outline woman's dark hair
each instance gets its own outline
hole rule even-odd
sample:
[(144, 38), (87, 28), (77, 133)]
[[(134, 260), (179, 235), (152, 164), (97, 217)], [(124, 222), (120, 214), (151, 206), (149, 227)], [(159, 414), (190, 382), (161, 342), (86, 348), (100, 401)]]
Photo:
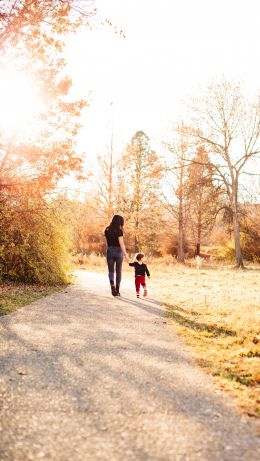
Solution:
[(109, 230), (112, 231), (118, 231), (123, 228), (124, 224), (124, 218), (122, 216), (118, 215), (114, 215), (110, 224), (108, 227)]

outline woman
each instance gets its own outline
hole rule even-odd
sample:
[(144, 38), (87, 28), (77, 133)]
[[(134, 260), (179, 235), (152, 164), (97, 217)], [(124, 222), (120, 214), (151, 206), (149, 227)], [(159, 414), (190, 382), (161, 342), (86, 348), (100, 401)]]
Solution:
[[(105, 235), (107, 242), (107, 254), (108, 274), (111, 287), (111, 292), (113, 296), (120, 296), (120, 286), (122, 271), (123, 255), (128, 259), (128, 257), (124, 243), (123, 234), (124, 218), (119, 215), (114, 215), (110, 224), (105, 230)], [(114, 277), (115, 267), (116, 269), (116, 284), (115, 286)]]

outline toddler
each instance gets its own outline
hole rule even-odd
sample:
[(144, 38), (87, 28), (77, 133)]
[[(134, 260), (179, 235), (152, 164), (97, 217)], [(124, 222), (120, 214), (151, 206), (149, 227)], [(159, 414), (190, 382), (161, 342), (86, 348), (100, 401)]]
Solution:
[(128, 265), (135, 268), (135, 278), (136, 294), (138, 299), (140, 296), (140, 286), (141, 284), (144, 290), (143, 296), (146, 297), (147, 295), (147, 291), (145, 278), (145, 274), (147, 274), (148, 278), (150, 278), (150, 274), (147, 266), (143, 261), (144, 257), (144, 253), (138, 253), (136, 256), (136, 261), (128, 263), (130, 264)]

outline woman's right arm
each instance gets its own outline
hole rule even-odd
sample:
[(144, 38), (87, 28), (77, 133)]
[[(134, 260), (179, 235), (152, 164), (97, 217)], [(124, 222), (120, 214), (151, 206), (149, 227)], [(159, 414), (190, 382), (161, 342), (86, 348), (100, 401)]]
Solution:
[(124, 256), (125, 256), (128, 261), (128, 256), (125, 246), (123, 236), (119, 236), (118, 238), (119, 244)]

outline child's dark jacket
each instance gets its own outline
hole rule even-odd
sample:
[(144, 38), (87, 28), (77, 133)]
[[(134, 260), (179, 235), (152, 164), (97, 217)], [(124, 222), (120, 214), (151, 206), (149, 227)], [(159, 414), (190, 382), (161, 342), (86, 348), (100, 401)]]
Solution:
[(130, 266), (135, 268), (135, 276), (136, 276), (140, 275), (145, 276), (146, 273), (149, 278), (150, 274), (148, 268), (145, 263), (140, 264), (136, 261), (132, 263), (129, 263), (129, 267)]

